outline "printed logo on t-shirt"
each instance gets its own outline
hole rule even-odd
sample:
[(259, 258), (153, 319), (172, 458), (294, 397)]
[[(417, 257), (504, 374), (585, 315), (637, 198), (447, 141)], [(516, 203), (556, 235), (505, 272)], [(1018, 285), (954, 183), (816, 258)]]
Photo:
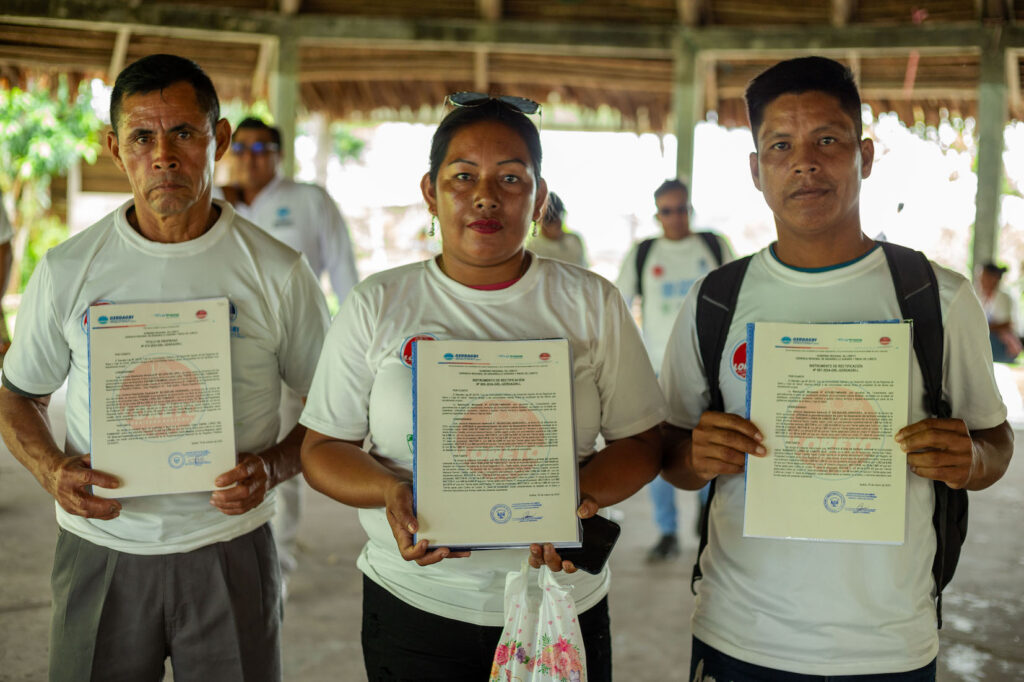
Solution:
[(229, 300), (230, 335), (234, 338), (245, 338), (243, 334), (241, 333), (239, 325), (235, 324), (238, 314), (238, 309), (233, 301)]
[(291, 213), (289, 207), (284, 206), (277, 209), (274, 227), (283, 227), (292, 225)]
[[(88, 335), (88, 306), (82, 316), (81, 324), (82, 326), (82, 331)], [(93, 306), (106, 305), (111, 305), (115, 303), (109, 300), (103, 299), (98, 299), (89, 305)]]
[(404, 341), (400, 349), (400, 357), (403, 364), (410, 368), (412, 367), (412, 360), (413, 342), (420, 341), (437, 340), (437, 337), (432, 334), (426, 333), (421, 333), (407, 337)]
[(747, 373), (747, 349), (746, 340), (741, 340), (734, 348), (731, 354), (731, 367), (733, 375), (738, 379), (742, 381), (746, 381)]
[(656, 278), (660, 278), (665, 272), (664, 268), (660, 265), (656, 265), (651, 269), (652, 275)]

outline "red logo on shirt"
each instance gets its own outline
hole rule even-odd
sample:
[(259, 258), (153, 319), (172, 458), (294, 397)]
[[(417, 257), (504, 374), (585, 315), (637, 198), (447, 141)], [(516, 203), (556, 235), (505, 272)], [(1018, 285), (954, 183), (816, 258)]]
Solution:
[(403, 363), (408, 367), (412, 368), (412, 361), (413, 343), (417, 341), (422, 341), (437, 340), (437, 337), (431, 334), (425, 333), (411, 336), (406, 338), (401, 347), (400, 356)]
[(733, 374), (740, 380), (745, 381), (747, 376), (747, 347), (745, 339), (739, 343), (732, 352), (731, 361), (731, 366)]
[(888, 337), (881, 337), (879, 341), (881, 345), (886, 346), (890, 344), (892, 340)]
[[(82, 327), (84, 332), (88, 333), (88, 306), (82, 318)], [(107, 300), (99, 299), (90, 304), (91, 306), (110, 305), (115, 302)]]
[(655, 265), (652, 269), (652, 273), (654, 277), (661, 277), (664, 273), (664, 268), (659, 265)]

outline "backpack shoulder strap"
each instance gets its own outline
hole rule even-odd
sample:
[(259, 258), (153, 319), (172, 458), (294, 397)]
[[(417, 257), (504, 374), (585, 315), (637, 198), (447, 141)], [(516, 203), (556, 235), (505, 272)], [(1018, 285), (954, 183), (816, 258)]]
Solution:
[(643, 273), (645, 264), (655, 240), (655, 238), (649, 238), (641, 241), (638, 245), (635, 258), (636, 276), (636, 290), (638, 295), (643, 296)]
[[(700, 353), (710, 393), (708, 411), (724, 411), (724, 402), (719, 383), (719, 369), (740, 289), (752, 256), (747, 256), (712, 271), (704, 279), (699, 289), (696, 313), (696, 324)], [(700, 519), (700, 543), (691, 578), (691, 591), (695, 594), (695, 583), (703, 577), (699, 561), (708, 540), (709, 509), (715, 492), (715, 479), (709, 485), (709, 494)]]
[(716, 267), (721, 266), (723, 262), (723, 254), (721, 242), (717, 234), (710, 232), (698, 232), (697, 234), (704, 242), (707, 247), (711, 252), (715, 260)]
[[(923, 376), (928, 412), (935, 417), (946, 418), (951, 417), (951, 407), (942, 395), (942, 365), (944, 349), (944, 335), (938, 286), (933, 269), (923, 253), (898, 245), (882, 242), (903, 318), (915, 321), (912, 332), (915, 352)], [(932, 570), (936, 585), (936, 595), (938, 625), (941, 629), (941, 592), (952, 577), (959, 559), (960, 547), (966, 535), (968, 500), (966, 491), (952, 489), (941, 481), (934, 481), (935, 503), (933, 518), (937, 544)]]

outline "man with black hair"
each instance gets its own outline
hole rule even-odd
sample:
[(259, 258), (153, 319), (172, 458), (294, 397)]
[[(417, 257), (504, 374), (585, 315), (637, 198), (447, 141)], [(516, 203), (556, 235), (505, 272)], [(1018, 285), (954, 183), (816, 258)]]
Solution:
[[(280, 130), (259, 119), (250, 117), (241, 121), (233, 133), (230, 151), (231, 184), (215, 190), (213, 196), (229, 200), (239, 215), (251, 221), (279, 240), (306, 256), (315, 274), (319, 277), (326, 273), (340, 305), (358, 279), (353, 252), (345, 220), (333, 200), (324, 189), (314, 184), (298, 183), (279, 175), (278, 169), (283, 151)], [(289, 577), (297, 567), (297, 539), (303, 504), (304, 484), (301, 477), (294, 477), (280, 486), (278, 508), (273, 525), (286, 596)], [(302, 397), (283, 385), (280, 414), (282, 439), (295, 425), (302, 410)]]
[[(55, 500), (59, 533), (52, 574), (53, 610), (50, 638), (50, 680), (158, 680), (169, 655), (177, 678), (201, 680), (281, 680), (281, 598), (277, 557), (268, 523), (274, 512), (277, 485), (300, 472), (299, 447), (306, 428), (297, 426), (282, 440), (278, 439), (278, 405), (281, 380), (303, 395), (309, 387), (329, 319), (319, 285), (302, 256), (236, 215), (229, 203), (212, 201), (213, 163), (229, 148), (230, 126), (221, 116), (214, 86), (200, 67), (188, 59), (163, 54), (145, 57), (122, 70), (113, 87), (107, 144), (118, 168), (128, 176), (133, 198), (89, 228), (49, 251), (35, 269), (21, 304), (16, 337), (5, 362), (0, 393), (0, 430), (10, 450)], [(232, 392), (238, 465), (215, 478), (215, 492), (110, 499), (93, 495), (94, 488), (118, 489), (119, 478), (91, 467), (87, 312), (94, 304), (201, 299), (222, 296), (230, 297)], [(67, 441), (63, 450), (54, 442), (47, 418), (48, 397), (67, 379)], [(158, 391), (146, 407), (155, 414), (171, 409)]]
[(1013, 362), (1021, 352), (1021, 341), (1017, 335), (1016, 318), (1016, 305), (1011, 295), (1001, 287), (1001, 281), (1008, 268), (987, 261), (982, 267), (978, 277), (976, 290), (987, 318), (990, 332), (990, 344), (995, 362)]
[(810, 57), (780, 62), (752, 80), (746, 94), (756, 151), (750, 155), (750, 173), (776, 218), (777, 241), (752, 257), (743, 277), (719, 364), (717, 384), (724, 399), (724, 411), (712, 411), (696, 321), (698, 283), (684, 304), (674, 328), (660, 379), (669, 404), (668, 443), (662, 476), (681, 488), (696, 489), (715, 479), (715, 493), (709, 508), (708, 546), (699, 558), (703, 579), (697, 583), (690, 679), (747, 680), (783, 679), (934, 680), (938, 646), (935, 578), (932, 571), (938, 537), (931, 523), (939, 488), (980, 490), (1003, 476), (1013, 452), (1013, 435), (993, 375), (985, 318), (967, 279), (932, 263), (943, 327), (942, 394), (956, 418), (938, 418), (927, 406), (921, 365), (914, 356), (909, 424), (893, 436), (907, 456), (906, 542), (899, 546), (742, 537), (745, 455), (767, 457), (761, 430), (775, 427), (745, 420), (745, 381), (734, 369), (733, 358), (746, 352), (746, 323), (759, 321), (840, 322), (900, 319), (901, 309), (884, 251), (862, 231), (859, 213), (860, 182), (870, 175), (875, 154), (871, 139), (862, 139), (859, 94), (849, 69), (827, 58)]
[[(655, 371), (660, 370), (670, 332), (683, 301), (695, 281), (723, 263), (733, 260), (734, 255), (727, 241), (719, 235), (707, 232), (697, 233), (691, 231), (689, 191), (685, 183), (677, 179), (670, 179), (662, 183), (653, 193), (657, 211), (655, 217), (662, 229), (663, 236), (635, 243), (624, 259), (616, 283), (628, 303), (639, 296), (641, 304), (641, 321), (645, 343)], [(647, 553), (647, 562), (659, 562), (678, 556), (680, 551), (677, 534), (678, 522), (675, 488), (658, 476), (648, 486), (655, 522), (660, 534), (656, 543)]]

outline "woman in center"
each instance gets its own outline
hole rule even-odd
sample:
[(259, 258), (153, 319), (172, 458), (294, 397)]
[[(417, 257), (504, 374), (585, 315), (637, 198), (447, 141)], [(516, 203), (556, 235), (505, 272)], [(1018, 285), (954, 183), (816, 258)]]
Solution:
[[(378, 273), (358, 285), (346, 299), (328, 334), (301, 422), (309, 428), (302, 450), (303, 469), (309, 485), (340, 502), (360, 508), (360, 520), (369, 538), (356, 563), (364, 574), (362, 645), (368, 680), (487, 680), (502, 627), (505, 574), (519, 569), (525, 550), (452, 551), (441, 547), (427, 552), (427, 541), (411, 542), (418, 523), (412, 511), (412, 397), (411, 342), (415, 339), (513, 340), (560, 337), (569, 339), (573, 355), (574, 424), (581, 499), (577, 514), (583, 519), (636, 493), (659, 472), (663, 399), (638, 331), (620, 294), (610, 282), (581, 268), (538, 257), (523, 249), (532, 222), (539, 218), (547, 192), (542, 175), (539, 131), (523, 113), (502, 101), (492, 98), (476, 105), (454, 108), (442, 121), (432, 139), (429, 170), (420, 185), (430, 212), (441, 226), (442, 252), (438, 258)], [(612, 679), (608, 607), (609, 571), (594, 575), (577, 571), (548, 544), (530, 546), (531, 566), (545, 564), (573, 589), (585, 646), (589, 679), (593, 682)], [(596, 451), (599, 434), (607, 445)]]

